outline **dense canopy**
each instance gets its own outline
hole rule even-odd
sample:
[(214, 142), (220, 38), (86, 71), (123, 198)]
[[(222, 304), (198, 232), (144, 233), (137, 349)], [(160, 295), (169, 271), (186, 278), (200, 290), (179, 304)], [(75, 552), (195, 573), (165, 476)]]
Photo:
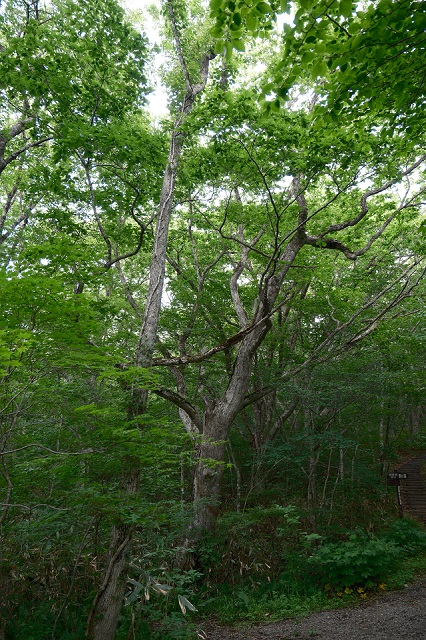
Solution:
[[(395, 523), (396, 503), (386, 492), (385, 477), (399, 456), (425, 447), (424, 361), (425, 357), (425, 11), (422, 1), (351, 1), (164, 0), (149, 10), (126, 12), (117, 0), (4, 0), (0, 12), (0, 639), (122, 640), (139, 637), (194, 637), (195, 630), (183, 623), (185, 612), (219, 610), (225, 597), (249, 616), (284, 615), (283, 598), (323, 598), (369, 594), (407, 557), (426, 549), (424, 532), (409, 523)], [(168, 114), (159, 116), (150, 97), (161, 84)]]

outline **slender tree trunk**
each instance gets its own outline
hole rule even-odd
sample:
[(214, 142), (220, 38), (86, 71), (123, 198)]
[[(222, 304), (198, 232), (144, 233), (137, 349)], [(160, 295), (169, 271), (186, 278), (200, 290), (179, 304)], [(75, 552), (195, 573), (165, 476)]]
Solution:
[(339, 449), (339, 468), (340, 480), (343, 481), (344, 479), (344, 455), (345, 451), (341, 446)]
[[(183, 69), (187, 90), (180, 113), (171, 136), (169, 153), (161, 191), (145, 309), (135, 356), (136, 366), (148, 368), (151, 364), (156, 340), (164, 283), (168, 235), (173, 203), (173, 197), (178, 165), (185, 137), (181, 129), (182, 124), (191, 111), (197, 96), (204, 88), (207, 82), (210, 61), (216, 56), (211, 51), (200, 61), (200, 70), (201, 82), (192, 85), (182, 54), (171, 0), (167, 0), (177, 50)], [(125, 523), (112, 527), (111, 531), (109, 552), (103, 581), (94, 600), (88, 621), (86, 636), (87, 640), (114, 640), (119, 616), (126, 587), (126, 570), (133, 537), (133, 527)], [(131, 418), (144, 414), (147, 407), (148, 391), (133, 389), (128, 413)], [(138, 460), (134, 459), (133, 464), (130, 464), (126, 481), (128, 493), (136, 493), (139, 488), (140, 469)]]
[[(86, 632), (86, 637), (95, 640), (113, 640), (115, 636), (119, 615), (126, 589), (126, 574), (129, 552), (130, 552), (133, 533), (133, 527), (126, 523), (112, 526), (110, 538), (110, 543), (103, 580), (96, 595), (89, 615)], [(140, 475), (139, 469), (135, 468), (126, 475), (126, 490), (128, 494), (134, 494), (138, 491)]]

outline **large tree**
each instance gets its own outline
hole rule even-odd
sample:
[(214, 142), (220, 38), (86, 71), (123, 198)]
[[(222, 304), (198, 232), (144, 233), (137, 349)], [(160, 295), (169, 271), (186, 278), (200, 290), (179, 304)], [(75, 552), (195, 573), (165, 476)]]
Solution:
[[(275, 5), (213, 2), (210, 22), (204, 4), (166, 0), (162, 5), (164, 52), (167, 62), (161, 74), (169, 94), (170, 116), (157, 125), (145, 110), (147, 41), (127, 23), (119, 6), (110, 3), (65, 2), (43, 8), (10, 1), (2, 15), (3, 106), (1, 131), (2, 277), (1, 375), (5, 381), (1, 398), (3, 499), (2, 524), (15, 512), (11, 489), (23, 486), (22, 465), (43, 465), (30, 453), (44, 447), (50, 461), (62, 455), (89, 462), (52, 465), (54, 506), (61, 510), (69, 476), (77, 478), (77, 500), (89, 500), (79, 523), (81, 546), (74, 545), (75, 568), (85, 544), (103, 559), (96, 575), (101, 575), (89, 615), (85, 636), (94, 640), (113, 640), (125, 591), (128, 562), (135, 534), (145, 528), (149, 510), (140, 506), (156, 495), (178, 495), (172, 481), (162, 494), (153, 472), (153, 460), (171, 435), (167, 428), (155, 430), (165, 415), (182, 424), (193, 450), (192, 518), (183, 547), (191, 546), (205, 530), (212, 530), (221, 507), (221, 492), (231, 428), (236, 425), (261, 457), (289, 420), (304, 427), (310, 501), (315, 499), (314, 478), (318, 460), (313, 428), (328, 430), (346, 408), (347, 396), (323, 389), (318, 378), (330, 376), (331, 363), (348, 368), (355, 349), (386, 333), (384, 320), (419, 314), (414, 296), (421, 295), (424, 251), (415, 234), (421, 225), (425, 135), (417, 126), (415, 140), (406, 130), (411, 125), (396, 104), (397, 89), (391, 85), (388, 110), (375, 94), (369, 109), (362, 91), (349, 96), (346, 69), (336, 70), (336, 54), (348, 56), (356, 24), (367, 34), (367, 20), (377, 27), (381, 3), (357, 15), (347, 3), (331, 3), (325, 18), (318, 18), (322, 4), (302, 3), (293, 27), (286, 28), (284, 43), (293, 64), (288, 87), (278, 92), (282, 54), (279, 36), (258, 43), (247, 39), (244, 32), (268, 34)], [(327, 51), (327, 69), (314, 64), (311, 49), (316, 42)], [(37, 495), (20, 493), (31, 509), (39, 506)], [(259, 82), (253, 69), (260, 57), (264, 62)], [(43, 414), (49, 415), (49, 429), (39, 429)], [(11, 522), (11, 537), (20, 525), (19, 517)], [(45, 511), (37, 512), (36, 522), (44, 522)], [(392, 22), (387, 10), (385, 33)], [(403, 123), (392, 132), (388, 123)], [(395, 66), (407, 60), (395, 55)], [(262, 86), (267, 99), (258, 101)], [(315, 87), (314, 77), (325, 76)]]

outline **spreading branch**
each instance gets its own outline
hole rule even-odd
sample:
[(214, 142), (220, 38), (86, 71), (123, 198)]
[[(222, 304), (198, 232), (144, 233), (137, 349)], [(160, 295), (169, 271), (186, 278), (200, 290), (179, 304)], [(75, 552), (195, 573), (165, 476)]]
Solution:
[(196, 408), (185, 397), (178, 393), (172, 390), (164, 388), (160, 388), (160, 389), (153, 390), (155, 394), (172, 403), (176, 406), (184, 411), (189, 417), (191, 421), (197, 428), (200, 433), (202, 430), (202, 420)]
[(262, 325), (269, 321), (272, 316), (283, 306), (288, 302), (287, 297), (268, 313), (264, 315), (261, 319), (228, 338), (223, 342), (202, 353), (174, 358), (155, 358), (152, 362), (152, 366), (177, 366), (203, 362), (217, 354), (228, 350), (239, 343)]
[(397, 177), (374, 189), (367, 191), (361, 196), (360, 203), (360, 213), (355, 217), (341, 223), (330, 225), (320, 234), (319, 238), (324, 238), (324, 236), (337, 232), (350, 227), (356, 226), (367, 214), (369, 210), (368, 205), (368, 199), (391, 188), (393, 186), (399, 183), (403, 177), (408, 176), (426, 160), (426, 154), (423, 154), (416, 162), (409, 166), (406, 170), (401, 172)]
[(6, 145), (6, 141), (0, 139), (0, 175), (8, 165), (15, 160), (21, 155), (30, 149), (38, 147), (52, 140), (53, 140), (53, 136), (49, 136), (36, 141), (35, 141), (24, 146), (14, 152), (9, 156), (5, 158), (2, 152), (2, 142), (4, 142), (4, 148)]

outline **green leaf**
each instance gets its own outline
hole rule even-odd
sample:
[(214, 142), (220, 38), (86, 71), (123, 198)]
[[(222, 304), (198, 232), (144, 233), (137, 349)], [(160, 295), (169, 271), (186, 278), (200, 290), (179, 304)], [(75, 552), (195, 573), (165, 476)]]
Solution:
[(212, 36), (216, 38), (220, 38), (223, 34), (224, 32), (224, 28), (221, 26), (216, 26), (212, 28), (210, 32)]
[(310, 51), (308, 50), (303, 53), (301, 60), (302, 64), (305, 64), (311, 61), (316, 57), (316, 53), (314, 51)]
[(352, 35), (358, 34), (361, 28), (360, 23), (355, 21), (352, 21), (347, 30)]
[(247, 16), (246, 21), (247, 29), (250, 31), (254, 31), (257, 29), (258, 25), (258, 19), (253, 13), (249, 13)]
[(226, 60), (230, 60), (232, 56), (233, 51), (233, 47), (231, 42), (230, 41), (226, 41), (225, 46), (225, 54)]
[(272, 12), (270, 5), (265, 2), (261, 2), (256, 5), (256, 9), (265, 15), (267, 14), (271, 14)]
[(235, 40), (232, 40), (232, 47), (238, 51), (243, 52), (245, 51), (245, 45), (243, 41), (239, 39)]
[(224, 41), (221, 39), (220, 39), (216, 41), (214, 48), (214, 52), (219, 55), (223, 52), (225, 45)]
[(352, 7), (353, 5), (352, 0), (341, 0), (339, 4), (339, 13), (345, 17), (349, 17), (351, 15), (352, 11)]
[(233, 18), (233, 22), (238, 26), (240, 26), (242, 21), (241, 14), (237, 12), (238, 13), (234, 13)]
[(270, 110), (276, 113), (280, 112), (281, 107), (281, 103), (279, 99), (277, 97), (277, 99), (270, 103)]
[(316, 58), (318, 59), (314, 62), (312, 69), (312, 77), (315, 78), (326, 75), (328, 71), (328, 67), (327, 64), (324, 59), (320, 58)]

